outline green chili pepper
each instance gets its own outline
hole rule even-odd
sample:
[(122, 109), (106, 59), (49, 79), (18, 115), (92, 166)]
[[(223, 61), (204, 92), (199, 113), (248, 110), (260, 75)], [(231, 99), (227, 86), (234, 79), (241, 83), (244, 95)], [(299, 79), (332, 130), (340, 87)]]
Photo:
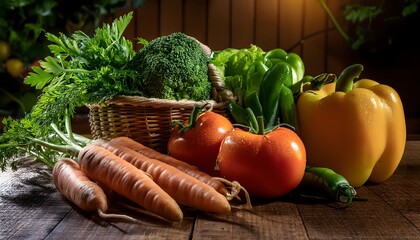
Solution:
[(259, 95), (260, 100), (263, 110), (263, 114), (265, 122), (265, 127), (267, 130), (271, 129), (276, 126), (280, 123), (279, 118), (279, 102), (280, 92), (283, 85), (291, 85), (292, 73), (290, 66), (286, 63), (280, 61), (271, 67), (264, 75), (261, 81)]
[(259, 97), (258, 93), (254, 91), (245, 97), (244, 102), (244, 104), (245, 108), (249, 108), (252, 110), (256, 117), (261, 116), (263, 116), (263, 110)]
[(249, 107), (245, 109), (245, 111), (249, 120), (249, 123), (250, 131), (256, 134), (260, 134), (261, 132), (259, 131), (263, 131), (262, 134), (264, 131), (264, 126), (260, 126), (258, 118), (259, 119), (263, 118), (261, 117), (263, 116), (256, 117), (253, 111), (249, 108)]
[(307, 189), (319, 196), (323, 197), (324, 196), (331, 200), (342, 203), (346, 204), (350, 204), (357, 193), (353, 187), (349, 183), (346, 178), (339, 174), (328, 168), (323, 167), (319, 167), (307, 166), (305, 170), (304, 176), (298, 188), (302, 190)]
[(294, 128), (295, 131), (297, 131), (297, 114), (295, 101), (293, 93), (291, 89), (283, 85), (280, 92), (279, 102), (279, 106), (281, 123), (284, 123), (289, 125)]
[(270, 62), (274, 65), (276, 63), (281, 61), (286, 63), (291, 67), (292, 71), (292, 81), (290, 85), (289, 86), (287, 82), (285, 85), (290, 88), (292, 84), (296, 83), (304, 77), (305, 69), (303, 61), (299, 55), (294, 53), (288, 53), (282, 49), (278, 48), (267, 52), (264, 56), (264, 58), (266, 62)]
[(245, 126), (249, 126), (250, 123), (249, 122), (248, 116), (244, 108), (235, 102), (233, 101), (229, 101), (228, 106), (229, 111), (231, 115), (237, 124), (243, 125)]

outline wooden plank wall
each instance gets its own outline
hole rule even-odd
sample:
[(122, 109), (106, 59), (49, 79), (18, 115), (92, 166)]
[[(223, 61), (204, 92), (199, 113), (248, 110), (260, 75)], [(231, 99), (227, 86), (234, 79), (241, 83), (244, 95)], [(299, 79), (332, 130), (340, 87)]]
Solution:
[[(347, 44), (333, 31), (329, 30), (330, 26), (325, 13), (317, 0), (145, 0), (142, 6), (138, 9), (128, 8), (119, 11), (118, 16), (133, 10), (134, 20), (126, 31), (125, 36), (130, 39), (140, 37), (150, 40), (159, 36), (169, 34), (173, 32), (183, 32), (196, 38), (207, 45), (212, 49), (218, 50), (230, 47), (239, 48), (245, 48), (253, 44), (260, 46), (264, 51), (279, 47), (300, 54), (307, 63), (307, 74), (316, 74), (333, 69), (345, 67), (342, 63), (328, 63), (335, 60), (329, 57), (329, 49), (325, 45), (330, 41), (334, 41), (336, 48)], [(332, 11), (341, 12), (340, 5), (350, 1), (331, 1), (330, 6)]]
[[(365, 67), (362, 77), (371, 78), (392, 86), (399, 92), (404, 104), (405, 111), (408, 117), (417, 119), (414, 125), (410, 131), (420, 133), (420, 101), (418, 95), (411, 94), (412, 89), (420, 89), (419, 75), (413, 71), (413, 65), (420, 65), (413, 55), (408, 62), (395, 60), (388, 63), (375, 63), (369, 62), (359, 56), (341, 37), (334, 28), (318, 0), (145, 0), (142, 6), (136, 9), (129, 7), (122, 10), (114, 17), (133, 11), (134, 19), (124, 35), (131, 40), (140, 37), (150, 40), (159, 36), (179, 31), (193, 36), (214, 50), (219, 50), (230, 47), (239, 48), (245, 48), (255, 44), (266, 50), (279, 47), (289, 51), (298, 53), (303, 58), (306, 68), (306, 74), (312, 75), (327, 72), (339, 74), (344, 68), (353, 63), (362, 63)], [(326, 0), (330, 9), (340, 23), (345, 26), (342, 11), (343, 5), (353, 0)], [(135, 45), (138, 50), (140, 45)]]

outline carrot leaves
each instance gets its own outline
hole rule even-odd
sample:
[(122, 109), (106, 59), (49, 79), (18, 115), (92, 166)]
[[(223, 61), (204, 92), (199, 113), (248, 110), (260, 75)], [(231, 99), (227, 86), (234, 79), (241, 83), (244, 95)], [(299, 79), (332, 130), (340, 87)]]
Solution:
[[(96, 30), (92, 36), (80, 31), (74, 32), (70, 37), (61, 33), (57, 35), (46, 33), (46, 37), (52, 43), (48, 46), (52, 54), (39, 62), (39, 66), (33, 67), (33, 71), (24, 79), (24, 83), (43, 91), (34, 107), (21, 119), (8, 118), (4, 120), (4, 132), (0, 136), (0, 169), (4, 170), (10, 161), (10, 165), (16, 168), (16, 161), (12, 160), (15, 156), (22, 154), (32, 156), (50, 166), (54, 164), (56, 160), (63, 152), (72, 153), (71, 149), (60, 148), (67, 143), (61, 139), (56, 130), (65, 132), (65, 119), (72, 117), (78, 108), (90, 103), (97, 103), (112, 98), (117, 95), (142, 95), (135, 80), (138, 73), (125, 67), (135, 54), (131, 41), (124, 38), (123, 33), (133, 17), (131, 12), (114, 20), (112, 24), (105, 24)], [(56, 129), (51, 128), (56, 125)]]

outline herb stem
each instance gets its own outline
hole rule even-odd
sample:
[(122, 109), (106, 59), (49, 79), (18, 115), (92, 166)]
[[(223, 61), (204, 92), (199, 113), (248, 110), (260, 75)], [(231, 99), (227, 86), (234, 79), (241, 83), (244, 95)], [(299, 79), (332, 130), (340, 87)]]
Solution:
[(68, 107), (65, 112), (66, 112), (65, 120), (65, 124), (66, 132), (70, 141), (74, 143), (75, 141), (73, 134), (71, 123), (71, 116), (70, 118)]
[(77, 68), (73, 68), (75, 69), (63, 69), (63, 72), (68, 73), (90, 73), (93, 71), (89, 70)]
[(40, 139), (32, 138), (31, 141), (39, 145), (47, 148), (51, 150), (57, 151), (63, 153), (71, 155), (76, 157), (78, 153), (81, 149), (80, 145), (76, 147), (72, 145), (73, 146), (67, 145), (61, 145), (55, 144), (41, 140)]
[(73, 134), (73, 135), (75, 139), (78, 143), (82, 144), (82, 147), (85, 146), (91, 142), (91, 139), (86, 137), (85, 136), (74, 133)]
[(69, 146), (73, 147), (73, 150), (76, 152), (78, 152), (83, 148), (81, 147), (70, 140), (64, 133), (59, 130), (56, 124), (52, 123), (51, 122), (51, 126), (56, 132), (62, 140), (66, 142)]
[[(48, 167), (52, 168), (54, 167), (54, 163), (48, 160), (48, 158), (46, 158), (41, 154), (37, 152), (31, 150), (27, 150), (27, 153), (31, 156), (35, 158), (48, 166)], [(27, 149), (21, 148), (22, 151), (24, 151)]]
[(350, 38), (346, 33), (341, 27), (340, 25), (334, 16), (325, 2), (325, 0), (318, 0), (320, 4), (324, 10), (327, 14), (334, 26), (345, 41), (349, 43), (350, 42)]

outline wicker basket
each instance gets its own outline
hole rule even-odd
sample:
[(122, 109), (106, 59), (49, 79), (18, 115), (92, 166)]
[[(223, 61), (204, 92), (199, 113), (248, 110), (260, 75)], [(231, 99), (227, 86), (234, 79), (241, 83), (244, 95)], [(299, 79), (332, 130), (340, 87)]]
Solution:
[[(227, 105), (227, 101), (234, 98), (233, 94), (225, 88), (224, 83), (213, 64), (208, 64), (208, 78), (212, 87), (212, 96), (213, 100), (202, 101), (198, 102), (190, 100), (173, 100), (152, 98), (148, 98), (137, 96), (124, 96), (112, 99), (104, 103), (88, 105), (90, 110), (89, 117), (89, 122), (93, 138), (109, 139), (120, 136), (127, 136), (145, 145), (163, 153), (167, 152), (167, 143), (169, 139), (171, 131), (170, 125), (172, 121), (180, 120), (181, 121), (188, 119), (195, 105), (202, 106), (208, 103), (210, 104), (214, 112), (227, 116), (229, 112)], [(211, 53), (211, 49), (207, 46), (196, 39), (191, 37), (199, 43), (204, 53), (209, 57)]]
[(203, 106), (208, 102), (212, 107), (214, 112), (227, 116), (228, 110), (226, 102), (218, 103), (212, 100), (199, 102), (188, 100), (171, 100), (151, 98), (147, 98), (136, 96), (123, 96), (108, 101), (100, 104), (87, 105), (90, 110), (89, 117), (89, 121), (93, 138), (109, 139), (119, 136), (127, 136), (145, 145), (163, 153), (167, 151), (167, 143), (169, 139), (171, 131), (170, 125), (172, 121), (179, 120), (187, 120), (195, 105)]

